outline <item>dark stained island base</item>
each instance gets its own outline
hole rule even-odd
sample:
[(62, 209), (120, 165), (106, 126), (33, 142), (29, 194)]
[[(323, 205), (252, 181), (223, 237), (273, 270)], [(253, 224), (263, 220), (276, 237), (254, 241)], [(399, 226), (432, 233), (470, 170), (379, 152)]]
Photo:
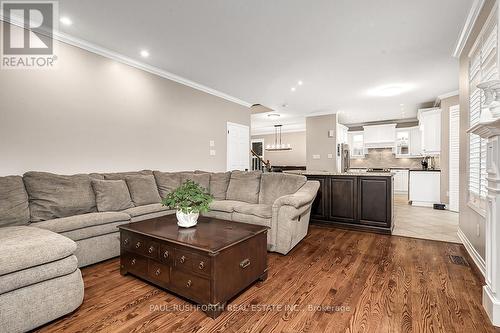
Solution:
[(267, 277), (267, 227), (221, 220), (213, 218), (200, 217), (196, 226), (188, 229), (178, 227), (175, 215), (166, 216), (120, 226), (121, 249), (120, 268), (121, 275), (129, 273), (202, 305), (201, 309), (213, 318), (219, 316), (230, 299), (259, 279), (264, 281)]
[(391, 234), (393, 227), (393, 174), (388, 172), (379, 173), (363, 172), (350, 172), (346, 173), (303, 171), (290, 172), (304, 175), (310, 180), (316, 180), (320, 182), (320, 188), (312, 208), (310, 221), (315, 224), (330, 225), (349, 229), (375, 232), (385, 234)]

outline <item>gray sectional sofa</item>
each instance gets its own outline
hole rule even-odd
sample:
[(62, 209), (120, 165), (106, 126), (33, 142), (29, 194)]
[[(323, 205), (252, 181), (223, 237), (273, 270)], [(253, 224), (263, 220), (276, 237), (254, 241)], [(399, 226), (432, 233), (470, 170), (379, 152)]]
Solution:
[[(28, 172), (22, 176), (0, 177), (0, 326), (13, 332), (29, 330), (72, 311), (80, 305), (83, 299), (83, 282), (78, 268), (118, 256), (120, 250), (118, 225), (176, 213), (160, 204), (161, 199), (189, 178), (207, 189), (215, 199), (205, 215), (238, 222), (257, 224), (269, 227), (268, 238), (268, 250), (286, 255), (307, 233), (311, 206), (319, 187), (319, 182), (305, 180), (304, 176), (276, 173), (244, 172), (240, 171), (213, 173), (201, 171), (189, 172), (165, 172), (145, 170), (135, 172), (82, 174), (69, 176), (38, 172)], [(20, 313), (27, 318), (19, 320)]]

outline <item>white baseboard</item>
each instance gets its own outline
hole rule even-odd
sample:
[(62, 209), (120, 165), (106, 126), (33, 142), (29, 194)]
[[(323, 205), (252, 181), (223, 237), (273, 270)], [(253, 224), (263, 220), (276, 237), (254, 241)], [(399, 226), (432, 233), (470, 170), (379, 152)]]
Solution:
[(426, 202), (416, 201), (412, 201), (412, 206), (428, 207), (433, 208), (434, 203)]
[(485, 267), (485, 260), (480, 256), (466, 236), (460, 228), (458, 228), (458, 230), (457, 234), (460, 239), (462, 242), (466, 250), (484, 277), (485, 277), (486, 268)]
[(488, 286), (483, 286), (482, 301), (483, 307), (491, 321), (494, 326), (500, 326), (500, 302), (493, 294)]

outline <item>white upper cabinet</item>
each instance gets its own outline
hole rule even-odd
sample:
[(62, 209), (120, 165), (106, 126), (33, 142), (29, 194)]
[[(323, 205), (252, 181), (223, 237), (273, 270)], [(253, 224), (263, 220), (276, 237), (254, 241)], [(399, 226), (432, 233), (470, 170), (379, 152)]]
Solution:
[(422, 147), (421, 149), (422, 143), (422, 137), (421, 132), (419, 127), (411, 127), (413, 128), (409, 128), (410, 132), (410, 150), (409, 148), (410, 153), (410, 157), (417, 157), (422, 156)]
[(439, 154), (441, 149), (441, 109), (423, 109), (418, 112), (419, 125), (422, 137), (421, 139), (422, 145), (421, 150), (424, 155), (430, 155)]
[(337, 140), (337, 144), (344, 143), (349, 143), (348, 140), (348, 127), (344, 125), (340, 124), (337, 124), (336, 136)]
[(403, 128), (401, 129), (397, 129), (396, 132), (396, 156), (399, 157), (409, 157), (410, 155), (410, 130), (407, 128)]
[(386, 124), (382, 125), (372, 125), (363, 127), (364, 131), (364, 143), (366, 148), (379, 148), (394, 147), (396, 138), (396, 124)]
[(348, 136), (349, 142), (348, 142), (350, 149), (351, 157), (364, 157), (364, 135), (363, 131), (355, 131), (351, 132), (348, 132)]

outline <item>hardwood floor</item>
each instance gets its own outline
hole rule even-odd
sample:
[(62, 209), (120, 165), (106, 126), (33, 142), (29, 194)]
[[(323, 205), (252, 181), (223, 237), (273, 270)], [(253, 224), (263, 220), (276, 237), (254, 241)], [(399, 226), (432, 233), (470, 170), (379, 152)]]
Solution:
[(464, 247), (458, 244), (311, 226), (309, 235), (288, 256), (269, 253), (269, 278), (252, 286), (230, 302), (231, 308), (215, 320), (208, 318), (202, 311), (186, 308), (170, 311), (175, 307), (189, 307), (190, 303), (131, 276), (122, 277), (119, 273), (119, 260), (115, 259), (82, 269), (85, 285), (85, 299), (81, 307), (73, 313), (40, 329), (40, 332), (294, 332), (496, 332), (481, 306), (481, 283), (470, 267), (451, 263), (450, 254), (466, 257)]

